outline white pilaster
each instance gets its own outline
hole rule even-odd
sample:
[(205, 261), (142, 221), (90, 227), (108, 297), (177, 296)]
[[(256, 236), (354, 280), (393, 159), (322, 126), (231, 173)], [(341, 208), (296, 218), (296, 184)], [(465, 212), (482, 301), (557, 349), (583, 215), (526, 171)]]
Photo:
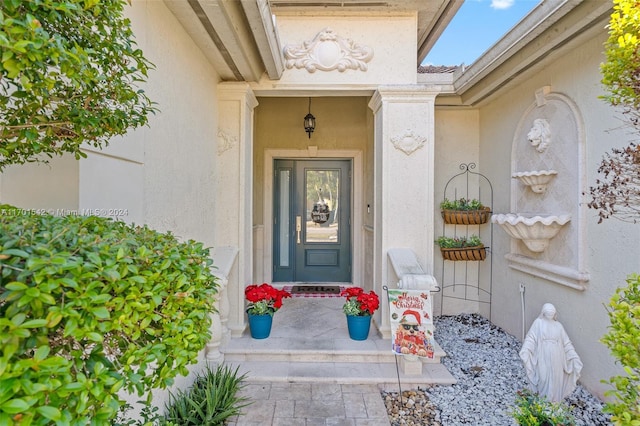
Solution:
[(216, 246), (236, 247), (238, 251), (237, 261), (230, 275), (226, 291), (229, 302), (229, 315), (227, 325), (233, 336), (239, 336), (245, 328), (244, 313), (244, 288), (252, 282), (252, 184), (252, 166), (253, 126), (254, 108), (259, 104), (247, 83), (220, 83), (218, 87), (219, 103), (218, 118), (216, 184), (214, 191), (218, 195), (215, 202), (216, 228)]
[(374, 113), (375, 162), (374, 227), (374, 289), (382, 295), (382, 307), (376, 320), (384, 338), (390, 338), (389, 312), (382, 286), (395, 287), (395, 282), (389, 282), (389, 265), (387, 250), (394, 248), (409, 248), (415, 253), (426, 274), (433, 275), (434, 219), (434, 107), (436, 93), (419, 86), (380, 86), (368, 105)]

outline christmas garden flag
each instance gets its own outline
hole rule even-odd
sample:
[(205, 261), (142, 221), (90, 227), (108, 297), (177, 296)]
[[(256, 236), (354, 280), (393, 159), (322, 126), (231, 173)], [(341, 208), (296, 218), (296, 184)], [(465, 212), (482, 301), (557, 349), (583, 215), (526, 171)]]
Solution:
[(390, 313), (392, 340), (392, 349), (396, 354), (413, 355), (420, 357), (434, 358), (432, 309), (431, 297), (428, 291), (420, 290), (389, 289)]

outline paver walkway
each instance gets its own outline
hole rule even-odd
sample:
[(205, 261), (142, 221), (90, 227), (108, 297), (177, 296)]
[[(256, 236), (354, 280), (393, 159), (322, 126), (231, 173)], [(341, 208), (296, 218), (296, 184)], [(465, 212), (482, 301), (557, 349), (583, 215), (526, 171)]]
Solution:
[(270, 425), (293, 426), (389, 426), (390, 424), (378, 385), (339, 384), (327, 383), (277, 383), (247, 383), (239, 395), (249, 398), (252, 404), (242, 409), (242, 414), (230, 422), (229, 426), (263, 426)]

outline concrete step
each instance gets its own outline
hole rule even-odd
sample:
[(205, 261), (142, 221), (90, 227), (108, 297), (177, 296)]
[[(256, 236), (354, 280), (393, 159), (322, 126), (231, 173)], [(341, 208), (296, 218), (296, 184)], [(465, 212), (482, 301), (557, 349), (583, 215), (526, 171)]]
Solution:
[[(401, 383), (414, 384), (452, 384), (456, 381), (439, 360), (447, 355), (436, 342), (434, 358), (411, 363), (404, 356), (397, 356), (392, 352), (390, 339), (382, 339), (373, 323), (367, 340), (356, 341), (349, 338), (345, 317), (342, 312), (343, 298), (294, 298), (286, 301), (282, 309), (275, 314), (270, 336), (265, 339), (253, 339), (247, 330), (240, 338), (232, 338), (220, 348), (226, 364), (238, 366), (240, 372), (247, 374), (249, 381), (282, 382), (298, 381), (303, 382), (314, 381), (347, 384), (397, 384), (399, 371)], [(403, 370), (412, 374), (402, 374)]]
[(423, 364), (421, 375), (407, 375), (399, 373), (400, 368), (396, 369), (395, 363), (358, 363), (326, 362), (244, 361), (240, 362), (225, 360), (225, 363), (235, 368), (237, 365), (239, 373), (247, 375), (247, 380), (251, 382), (314, 382), (348, 384), (375, 384), (387, 387), (397, 386), (399, 376), (401, 386), (450, 385), (456, 383), (455, 379), (442, 364)]
[[(324, 342), (314, 341), (316, 342), (301, 341), (293, 337), (289, 338), (281, 338), (277, 337), (257, 340), (244, 335), (241, 339), (233, 339), (222, 349), (226, 360), (242, 362), (256, 361), (291, 362), (322, 362), (345, 363), (390, 363), (395, 364), (396, 355), (391, 351), (391, 344), (389, 340), (372, 338), (364, 341), (355, 341), (348, 339), (335, 339)], [(447, 355), (435, 341), (434, 348), (434, 357), (421, 359), (424, 364), (439, 364), (442, 357)]]

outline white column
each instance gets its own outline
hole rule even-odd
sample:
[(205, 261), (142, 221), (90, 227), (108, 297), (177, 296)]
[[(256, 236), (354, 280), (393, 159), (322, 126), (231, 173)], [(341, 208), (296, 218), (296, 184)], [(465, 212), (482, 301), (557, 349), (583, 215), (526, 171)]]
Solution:
[(389, 272), (388, 250), (394, 248), (409, 248), (415, 253), (426, 274), (433, 275), (434, 225), (434, 107), (436, 94), (424, 86), (380, 86), (368, 105), (374, 112), (374, 136), (375, 140), (374, 169), (375, 190), (374, 197), (374, 274), (375, 290), (382, 295), (382, 307), (376, 320), (384, 338), (390, 338), (389, 312), (382, 286), (395, 287), (396, 283), (388, 282)]
[(253, 124), (254, 108), (259, 104), (247, 83), (221, 83), (218, 87), (219, 103), (218, 118), (216, 195), (215, 206), (216, 228), (215, 237), (217, 246), (226, 246), (238, 248), (237, 260), (229, 276), (226, 292), (229, 302), (229, 313), (227, 324), (232, 336), (240, 336), (245, 327), (244, 312), (244, 288), (252, 282), (253, 249), (252, 244), (252, 165)]

